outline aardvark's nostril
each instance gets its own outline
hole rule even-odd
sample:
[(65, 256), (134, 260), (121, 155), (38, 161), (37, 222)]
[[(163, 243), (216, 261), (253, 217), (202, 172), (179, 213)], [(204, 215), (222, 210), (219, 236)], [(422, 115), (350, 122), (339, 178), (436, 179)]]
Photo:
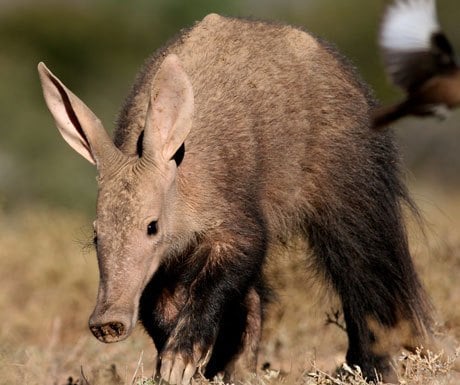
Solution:
[(115, 342), (120, 340), (124, 338), (126, 333), (126, 328), (124, 324), (120, 322), (109, 322), (107, 323), (98, 325), (94, 325), (90, 326), (90, 328), (95, 337), (99, 339), (100, 341), (108, 343), (109, 342)]

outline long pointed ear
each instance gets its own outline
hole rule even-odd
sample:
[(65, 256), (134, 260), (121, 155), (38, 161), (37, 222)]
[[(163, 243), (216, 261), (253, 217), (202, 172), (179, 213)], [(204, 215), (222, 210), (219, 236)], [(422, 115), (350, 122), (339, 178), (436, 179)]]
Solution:
[(171, 160), (182, 145), (190, 131), (192, 125), (194, 106), (194, 98), (192, 85), (187, 75), (184, 71), (178, 57), (174, 54), (170, 54), (165, 58), (152, 82), (151, 93), (146, 119), (143, 143), (145, 153), (151, 155), (155, 159), (161, 158), (162, 162)]
[(63, 83), (41, 62), (38, 65), (38, 70), (46, 103), (62, 136), (72, 148), (90, 162), (96, 165), (99, 169), (105, 158), (110, 158), (105, 162), (109, 162), (119, 151), (115, 146), (100, 121), (96, 116), (81, 100), (65, 87)]

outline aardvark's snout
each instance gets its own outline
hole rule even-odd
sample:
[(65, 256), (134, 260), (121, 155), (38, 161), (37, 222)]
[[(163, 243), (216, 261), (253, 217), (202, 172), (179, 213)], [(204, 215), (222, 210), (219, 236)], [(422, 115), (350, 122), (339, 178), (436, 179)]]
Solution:
[(99, 314), (96, 308), (89, 320), (89, 328), (95, 337), (102, 342), (109, 343), (121, 341), (129, 336), (133, 328), (133, 324), (132, 317), (124, 312), (116, 312), (112, 311)]

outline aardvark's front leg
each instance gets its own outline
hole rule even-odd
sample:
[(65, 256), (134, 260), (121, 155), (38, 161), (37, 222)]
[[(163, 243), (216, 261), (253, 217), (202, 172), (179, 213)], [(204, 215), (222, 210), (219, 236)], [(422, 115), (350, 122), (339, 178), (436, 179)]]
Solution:
[(175, 326), (159, 356), (160, 372), (162, 379), (172, 384), (188, 385), (195, 374), (200, 368), (205, 367), (212, 353), (212, 349), (218, 333), (221, 318), (226, 302), (233, 301), (239, 297), (243, 300), (248, 289), (260, 270), (264, 254), (260, 243), (252, 241), (250, 247), (244, 247), (231, 242), (215, 242), (200, 246), (198, 257), (206, 255), (206, 262), (203, 268), (191, 285), (188, 299), (180, 312)]

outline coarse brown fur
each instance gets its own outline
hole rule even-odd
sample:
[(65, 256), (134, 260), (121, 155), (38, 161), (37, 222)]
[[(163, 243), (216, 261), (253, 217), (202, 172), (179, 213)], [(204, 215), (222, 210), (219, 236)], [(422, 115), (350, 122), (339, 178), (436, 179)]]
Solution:
[[(107, 342), (127, 337), (139, 300), (139, 317), (160, 352), (158, 367), (161, 376), (172, 383), (185, 381), (201, 367), (208, 378), (222, 371), (231, 379), (236, 366), (246, 366), (253, 370), (267, 292), (262, 270), (269, 246), (302, 234), (308, 241), (314, 256), (305, 264), (339, 294), (343, 307), (349, 340), (348, 363), (360, 365), (367, 378), (375, 380), (376, 370), (391, 379), (390, 358), (393, 351), (375, 340), (385, 330), (401, 337), (396, 345), (404, 347), (406, 330), (411, 341), (423, 338), (431, 323), (428, 305), (411, 261), (402, 216), (402, 205), (410, 202), (400, 174), (398, 158), (391, 132), (370, 131), (369, 115), (374, 103), (367, 88), (360, 82), (352, 67), (331, 48), (302, 30), (288, 26), (209, 15), (153, 56), (140, 73), (120, 115), (114, 141), (121, 154), (113, 150), (107, 171), (100, 172), (97, 228), (101, 283), (97, 305), (89, 324), (97, 337)], [(172, 160), (165, 163), (150, 150), (152, 104), (160, 120), (163, 108), (155, 107), (158, 100), (183, 100), (190, 107), (189, 89), (193, 89), (194, 116), (191, 128)], [(143, 228), (149, 206), (161, 208), (158, 222), (160, 237), (147, 242), (137, 230)], [(144, 262), (149, 243), (156, 246), (155, 262)], [(97, 154), (86, 158), (102, 167)], [(180, 103), (171, 103), (181, 117)], [(170, 89), (177, 93), (162, 95), (161, 91)], [(171, 83), (168, 73), (180, 79)], [(169, 186), (165, 193), (161, 187), (165, 182)], [(398, 325), (406, 325), (398, 335)]]

